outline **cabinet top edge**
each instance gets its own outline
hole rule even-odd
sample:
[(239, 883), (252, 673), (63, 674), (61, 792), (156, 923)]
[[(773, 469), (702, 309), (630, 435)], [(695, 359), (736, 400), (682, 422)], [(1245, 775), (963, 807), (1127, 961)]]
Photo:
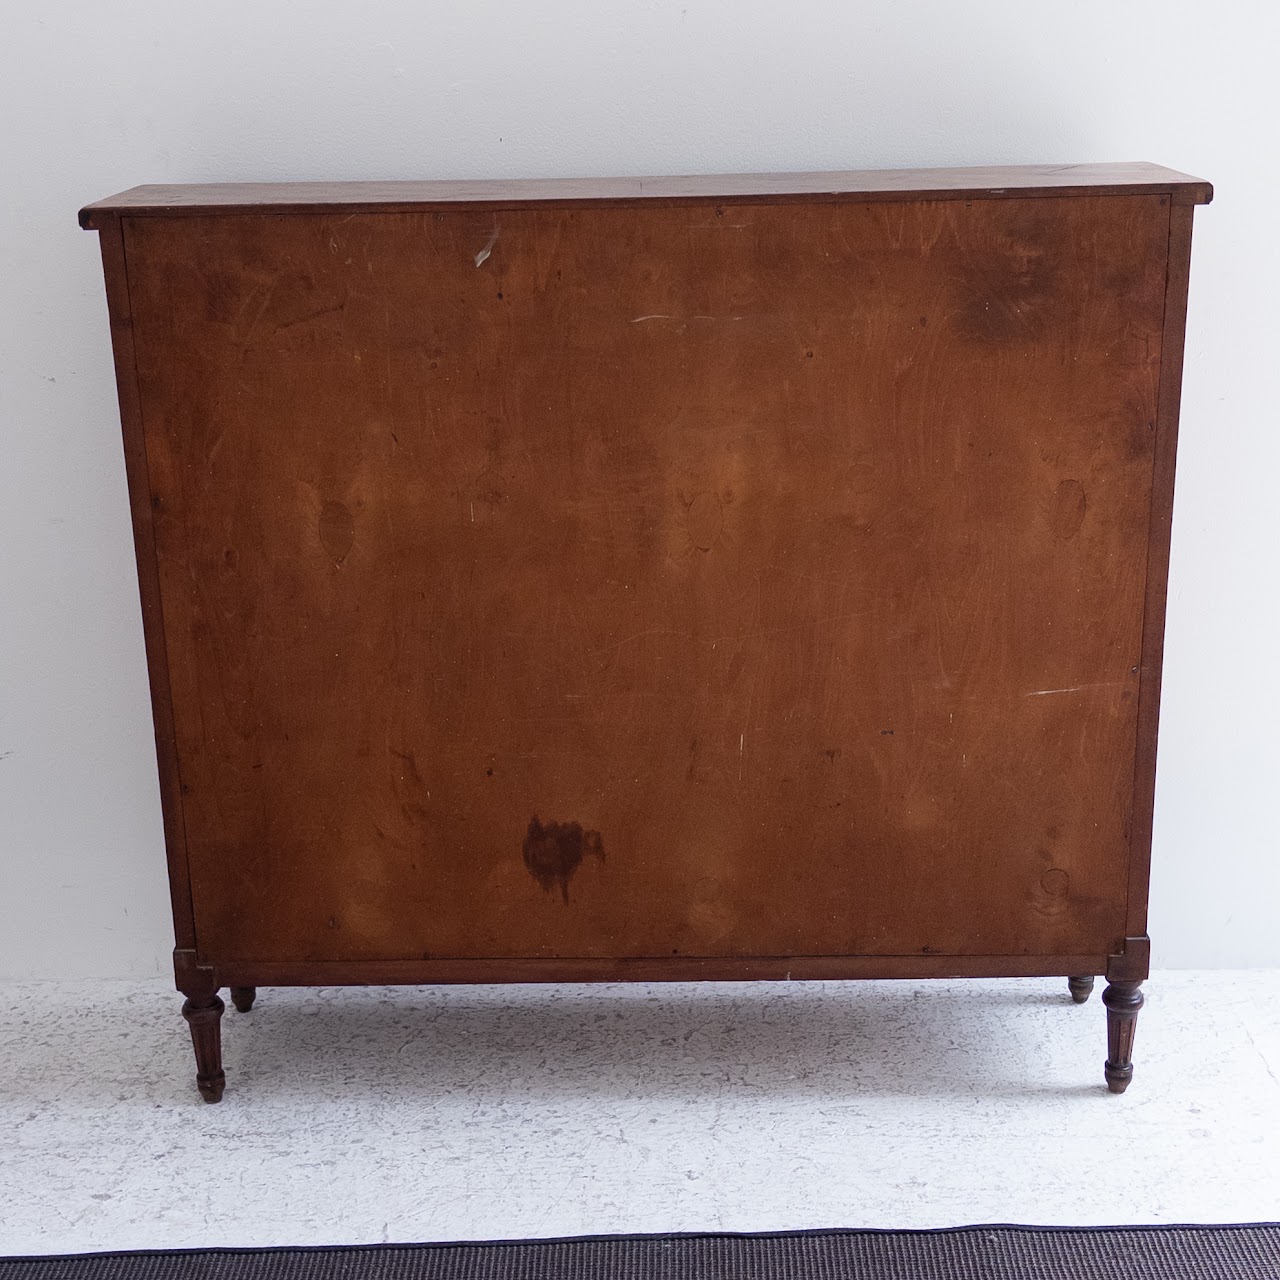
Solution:
[(1170, 194), (1178, 204), (1206, 204), (1212, 199), (1212, 185), (1200, 179), (1147, 162), (659, 177), (194, 184), (138, 186), (85, 206), (78, 215), (82, 228), (97, 229), (111, 216), (187, 216), (237, 213), (320, 212), (339, 208), (351, 212), (392, 212), (439, 205), (458, 207), (730, 201), (838, 200), (849, 197), (872, 202), (920, 199), (973, 199), (1100, 194)]

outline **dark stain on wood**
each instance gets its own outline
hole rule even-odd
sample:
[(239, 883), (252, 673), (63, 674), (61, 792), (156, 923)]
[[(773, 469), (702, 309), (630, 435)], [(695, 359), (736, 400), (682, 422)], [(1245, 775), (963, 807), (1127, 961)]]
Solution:
[(591, 855), (603, 862), (605, 856), (600, 832), (586, 830), (577, 822), (562, 823), (550, 822), (544, 825), (536, 815), (530, 821), (523, 847), (524, 864), (544, 891), (550, 891), (554, 885), (559, 885), (564, 904), (569, 903), (569, 882), (586, 855)]

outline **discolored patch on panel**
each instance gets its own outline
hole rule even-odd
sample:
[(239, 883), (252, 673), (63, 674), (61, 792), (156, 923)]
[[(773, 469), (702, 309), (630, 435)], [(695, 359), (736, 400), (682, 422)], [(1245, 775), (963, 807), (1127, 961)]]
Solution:
[(535, 814), (530, 821), (522, 849), (525, 866), (545, 892), (558, 885), (565, 905), (569, 903), (569, 883), (586, 856), (593, 856), (603, 862), (605, 856), (600, 832), (586, 830), (577, 822), (543, 824)]

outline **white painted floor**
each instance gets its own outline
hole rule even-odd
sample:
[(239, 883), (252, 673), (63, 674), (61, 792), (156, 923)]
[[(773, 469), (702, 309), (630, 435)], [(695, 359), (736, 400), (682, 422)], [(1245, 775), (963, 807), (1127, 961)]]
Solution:
[(873, 983), (320, 990), (263, 989), (253, 1013), (223, 1018), (228, 1093), (217, 1107), (199, 1100), (179, 997), (162, 982), (12, 983), (0, 990), (0, 1255), (163, 1247), (482, 1239), (620, 1232), (955, 1225), (984, 1222), (1063, 1224), (1280, 1220), (1280, 971), (1155, 974), (1139, 1025), (1136, 1080), (1124, 1097), (1104, 1091), (1105, 1019), (1098, 993), (1076, 1008), (1058, 980)]

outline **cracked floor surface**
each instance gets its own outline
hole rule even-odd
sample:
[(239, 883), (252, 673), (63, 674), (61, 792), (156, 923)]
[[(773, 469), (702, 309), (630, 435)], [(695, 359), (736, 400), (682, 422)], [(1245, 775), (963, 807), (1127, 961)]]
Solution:
[(200, 1101), (178, 995), (157, 980), (0, 984), (0, 1255), (168, 1247), (485, 1239), (617, 1232), (940, 1226), (982, 1222), (1069, 1224), (1277, 1220), (1280, 1207), (1280, 971), (1156, 973), (1146, 987), (1131, 1091), (1119, 1098), (1103, 1089), (1104, 1014), (1098, 995), (1076, 1008), (1061, 980), (436, 988), (262, 989), (253, 1012), (223, 1018), (227, 1095), (218, 1107)]

